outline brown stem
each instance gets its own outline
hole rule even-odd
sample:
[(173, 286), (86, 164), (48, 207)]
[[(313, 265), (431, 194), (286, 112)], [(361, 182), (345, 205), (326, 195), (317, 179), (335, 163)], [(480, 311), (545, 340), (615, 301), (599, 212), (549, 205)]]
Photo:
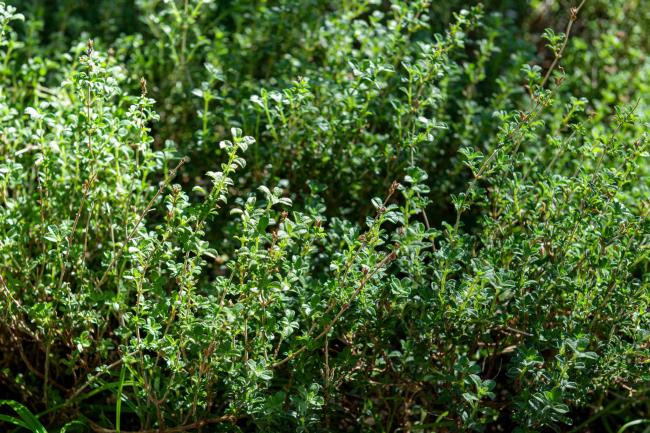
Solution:
[(577, 19), (578, 13), (583, 6), (587, 0), (582, 0), (578, 7), (570, 8), (570, 16), (565, 33), (565, 37), (562, 45), (558, 53), (555, 57), (551, 65), (547, 71), (542, 81), (541, 86), (544, 87), (562, 55), (565, 48), (568, 42), (571, 31), (574, 23)]
[[(239, 419), (237, 416), (231, 415), (226, 415), (216, 418), (207, 419), (192, 423), (170, 428), (160, 429), (154, 429), (134, 431), (130, 431), (120, 430), (121, 433), (175, 433), (198, 429), (209, 424), (215, 424), (227, 422), (233, 423)], [(93, 422), (89, 421), (88, 422), (93, 431), (100, 433), (117, 433), (117, 431), (113, 429), (104, 428)]]
[(163, 182), (152, 199), (149, 202), (138, 218), (135, 225), (125, 240), (124, 245), (113, 258), (104, 273), (96, 287), (97, 290), (105, 283), (108, 276), (108, 274), (117, 261), (122, 255), (125, 249), (133, 238), (139, 226), (143, 220), (146, 214), (150, 211), (158, 197), (161, 195), (164, 189), (175, 176), (178, 170), (185, 164), (186, 160), (183, 158), (171, 172), (170, 176)]
[[(363, 289), (367, 283), (378, 271), (397, 257), (396, 251), (393, 251), (386, 255), (375, 267), (372, 271), (367, 273), (362, 280), (359, 285), (350, 298), (340, 309), (333, 319), (325, 327), (321, 333), (311, 340), (313, 342), (318, 340), (327, 335), (332, 328), (338, 321), (343, 314), (348, 310), (352, 303), (357, 297)], [(271, 367), (276, 368), (281, 366), (293, 359), (303, 352), (308, 349), (308, 345), (304, 345), (299, 349), (286, 357), (280, 361), (277, 362)]]

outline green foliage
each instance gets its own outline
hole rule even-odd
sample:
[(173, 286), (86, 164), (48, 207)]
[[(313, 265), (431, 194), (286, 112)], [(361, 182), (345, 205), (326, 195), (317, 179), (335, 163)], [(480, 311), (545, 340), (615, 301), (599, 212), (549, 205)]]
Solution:
[(0, 4), (0, 384), (1, 426), (44, 432), (85, 431), (378, 431), (644, 431), (650, 389), (650, 327), (648, 105), (650, 66), (645, 33), (650, 17), (639, 1), (587, 1), (566, 10), (551, 2), (492, 2), (462, 10), (460, 2), (400, 1), (275, 1), (145, 0), (90, 3), (61, 1)]
[(6, 400), (0, 400), (0, 406), (8, 406), (19, 415), (20, 418), (4, 415), (0, 415), (0, 420), (29, 430), (35, 433), (47, 433), (45, 429), (35, 416), (24, 406), (16, 401)]

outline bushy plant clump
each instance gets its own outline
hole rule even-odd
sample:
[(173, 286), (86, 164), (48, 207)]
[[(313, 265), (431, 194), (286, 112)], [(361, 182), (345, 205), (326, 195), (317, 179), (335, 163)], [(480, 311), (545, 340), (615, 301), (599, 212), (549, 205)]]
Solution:
[(240, 2), (200, 0), (81, 2), (0, 2), (0, 274), (0, 427), (39, 432), (285, 432), (644, 431), (650, 422), (650, 326), (648, 108), (650, 11), (639, 1), (583, 1), (570, 6), (548, 2), (492, 2), (462, 9), (462, 2), (277, 0)]

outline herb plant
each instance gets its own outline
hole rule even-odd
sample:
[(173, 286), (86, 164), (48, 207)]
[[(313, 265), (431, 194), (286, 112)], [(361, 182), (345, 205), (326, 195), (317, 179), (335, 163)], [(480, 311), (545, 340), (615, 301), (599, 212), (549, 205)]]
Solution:
[(648, 111), (650, 14), (640, 1), (523, 2), (491, 1), (462, 9), (463, 2), (274, 0), (241, 2), (200, 0), (36, 1), (0, 3), (0, 424), (11, 431), (56, 432), (281, 432), (648, 431), (650, 406), (650, 324)]

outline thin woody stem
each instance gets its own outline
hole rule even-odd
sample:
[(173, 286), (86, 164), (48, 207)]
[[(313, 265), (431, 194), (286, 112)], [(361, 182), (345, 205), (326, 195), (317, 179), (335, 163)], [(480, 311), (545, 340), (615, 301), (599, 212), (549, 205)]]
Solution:
[[(361, 281), (359, 285), (347, 302), (343, 305), (341, 307), (335, 316), (324, 328), (321, 333), (311, 340), (313, 342), (319, 340), (329, 333), (329, 332), (338, 321), (344, 313), (348, 310), (352, 303), (359, 295), (367, 283), (378, 271), (391, 262), (397, 257), (396, 251), (392, 251), (383, 258), (375, 267), (372, 271), (367, 273)], [(276, 362), (272, 367), (275, 368), (280, 367), (296, 357), (300, 354), (308, 349), (308, 345), (304, 345), (299, 349), (286, 357), (280, 361)]]
[(577, 19), (578, 14), (580, 10), (585, 4), (586, 0), (582, 0), (582, 2), (576, 7), (570, 9), (570, 17), (565, 31), (565, 35), (563, 43), (558, 53), (555, 57), (551, 65), (547, 71), (542, 81), (541, 86), (544, 87), (558, 63), (563, 54), (568, 42), (572, 28), (574, 23)]
[(101, 278), (96, 287), (97, 290), (105, 283), (110, 271), (117, 261), (123, 254), (126, 248), (135, 235), (137, 230), (147, 213), (150, 211), (157, 199), (162, 193), (166, 187), (176, 175), (177, 171), (186, 163), (186, 159), (184, 157), (171, 172), (169, 177), (162, 183), (153, 198), (149, 202), (138, 218), (135, 225), (126, 238), (123, 246), (113, 258)]

